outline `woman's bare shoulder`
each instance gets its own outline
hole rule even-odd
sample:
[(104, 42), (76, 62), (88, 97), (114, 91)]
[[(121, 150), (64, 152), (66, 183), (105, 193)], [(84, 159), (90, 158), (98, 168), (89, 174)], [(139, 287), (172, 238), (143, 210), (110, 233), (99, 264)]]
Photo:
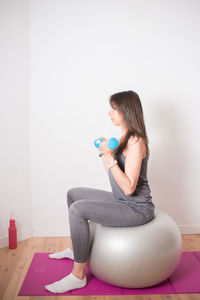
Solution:
[(140, 137), (136, 136), (131, 136), (128, 141), (128, 145), (132, 145), (138, 142), (139, 141), (140, 143), (142, 139)]
[(132, 147), (131, 146), (137, 143), (138, 143), (139, 148), (140, 148), (143, 153), (143, 154), (145, 158), (146, 152), (146, 146), (144, 141), (141, 137), (135, 136), (131, 136), (128, 141), (128, 146), (127, 144), (128, 148), (127, 146), (128, 149)]

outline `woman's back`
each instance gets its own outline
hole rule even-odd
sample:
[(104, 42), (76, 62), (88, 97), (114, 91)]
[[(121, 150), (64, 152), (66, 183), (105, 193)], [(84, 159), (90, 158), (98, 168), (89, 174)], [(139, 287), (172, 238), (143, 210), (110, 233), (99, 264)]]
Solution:
[[(152, 210), (153, 212), (155, 207), (152, 201), (151, 191), (148, 183), (147, 174), (147, 168), (149, 156), (148, 154), (142, 161), (140, 172), (136, 188), (133, 194), (129, 195), (125, 195), (125, 194), (119, 186), (114, 178), (114, 177), (110, 169), (109, 170), (109, 178), (112, 189), (114, 200), (127, 204), (138, 211), (143, 213), (146, 215), (152, 214)], [(115, 153), (113, 153), (113, 156), (118, 160), (118, 164), (121, 170), (124, 172), (126, 158), (123, 153), (121, 153), (116, 157)]]

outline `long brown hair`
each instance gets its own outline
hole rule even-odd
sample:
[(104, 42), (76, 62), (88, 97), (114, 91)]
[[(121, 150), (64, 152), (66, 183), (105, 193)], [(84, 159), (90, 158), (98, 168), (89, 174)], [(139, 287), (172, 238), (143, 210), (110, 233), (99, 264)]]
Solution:
[(131, 136), (135, 136), (140, 137), (144, 140), (146, 147), (146, 155), (149, 155), (148, 138), (146, 131), (143, 113), (142, 105), (139, 97), (137, 93), (131, 90), (127, 91), (116, 93), (110, 96), (109, 101), (110, 106), (115, 109), (122, 113), (124, 125), (128, 128), (127, 132), (122, 138), (120, 141), (118, 146), (115, 151), (115, 156), (116, 156), (121, 153), (122, 153), (125, 148), (130, 137)]

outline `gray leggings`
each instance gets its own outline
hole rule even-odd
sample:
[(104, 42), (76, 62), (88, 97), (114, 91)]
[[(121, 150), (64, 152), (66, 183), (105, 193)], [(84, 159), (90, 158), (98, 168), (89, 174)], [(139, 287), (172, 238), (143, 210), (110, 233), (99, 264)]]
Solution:
[(137, 226), (144, 224), (150, 221), (145, 215), (135, 210), (128, 205), (113, 200), (112, 192), (97, 189), (82, 187), (76, 187), (68, 190), (67, 195), (67, 202), (69, 210), (69, 219), (70, 231), (72, 242), (74, 254), (74, 261), (80, 263), (87, 262), (88, 257), (89, 253), (90, 239), (90, 232), (88, 222), (87, 220), (90, 220), (96, 223), (106, 226), (126, 227)]

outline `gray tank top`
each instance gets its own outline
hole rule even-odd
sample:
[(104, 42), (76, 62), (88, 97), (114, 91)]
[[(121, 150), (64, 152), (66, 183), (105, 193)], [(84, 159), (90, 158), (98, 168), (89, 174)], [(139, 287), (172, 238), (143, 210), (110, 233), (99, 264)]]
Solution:
[[(149, 157), (149, 155), (148, 155), (143, 159), (142, 163), (139, 177), (136, 188), (133, 194), (129, 195), (125, 195), (124, 193), (120, 187), (117, 183), (110, 169), (108, 173), (114, 199), (115, 200), (119, 202), (128, 204), (130, 206), (136, 210), (143, 213), (147, 216), (155, 211), (154, 210), (155, 206), (152, 201), (151, 191), (149, 187), (147, 176), (147, 165)], [(113, 157), (118, 160), (118, 164), (121, 170), (124, 172), (125, 163), (125, 159), (126, 159), (123, 153), (120, 153), (117, 158), (114, 151), (113, 156)]]

